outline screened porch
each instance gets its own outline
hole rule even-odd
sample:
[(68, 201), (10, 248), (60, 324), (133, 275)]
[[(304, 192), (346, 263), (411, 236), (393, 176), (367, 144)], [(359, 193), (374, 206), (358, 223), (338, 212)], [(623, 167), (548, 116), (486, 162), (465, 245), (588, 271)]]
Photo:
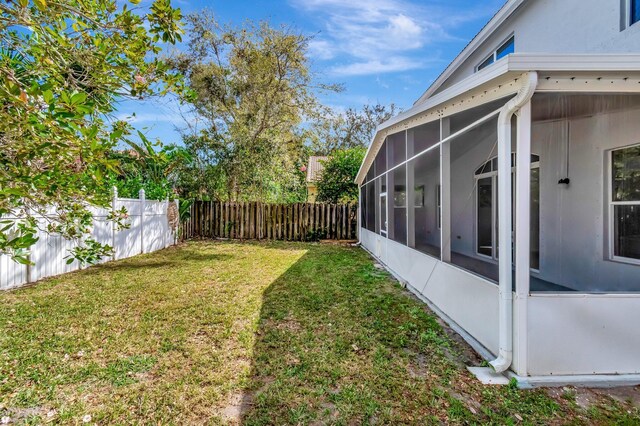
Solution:
[[(530, 123), (531, 140), (527, 160), (519, 162), (530, 170), (527, 203), (529, 212), (529, 232), (530, 292), (630, 293), (640, 291), (640, 94), (542, 92), (534, 95), (524, 119)], [(482, 278), (494, 284), (498, 282), (499, 250), (497, 127), (498, 113), (510, 97), (505, 97), (462, 112), (387, 135), (364, 179), (361, 189), (361, 226), (372, 233)], [(512, 242), (516, 248), (518, 221), (515, 214), (518, 197), (516, 175), (518, 160), (518, 118), (514, 116), (512, 124), (511, 184), (512, 188)]]

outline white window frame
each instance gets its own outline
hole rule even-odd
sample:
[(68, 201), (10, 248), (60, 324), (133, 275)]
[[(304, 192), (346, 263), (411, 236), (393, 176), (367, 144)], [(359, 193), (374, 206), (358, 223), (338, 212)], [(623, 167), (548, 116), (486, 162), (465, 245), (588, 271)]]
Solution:
[[(383, 229), (382, 214), (380, 214), (379, 220), (380, 231), (380, 235), (386, 238), (388, 237), (388, 217), (389, 215), (388, 192), (381, 192), (379, 196), (379, 203), (382, 204), (382, 200), (384, 197), (385, 205), (385, 212), (384, 231)], [(381, 210), (382, 213), (382, 209)]]
[[(503, 47), (511, 40), (513, 39), (514, 47), (515, 51), (515, 34), (511, 33), (507, 38), (505, 38), (491, 54), (484, 57), (474, 68), (475, 72), (478, 72), (487, 68), (494, 64), (499, 60), (497, 57), (497, 52)], [(492, 62), (483, 68), (479, 68), (490, 58), (494, 58)]]
[(607, 180), (608, 226), (609, 260), (616, 262), (636, 265), (640, 265), (640, 259), (629, 258), (615, 255), (615, 206), (623, 206), (628, 205), (640, 207), (640, 200), (636, 201), (613, 201), (613, 152), (640, 146), (640, 143), (638, 143), (618, 148), (612, 149), (607, 152), (607, 163), (606, 172), (608, 176)]
[[(495, 263), (499, 262), (498, 255), (498, 237), (497, 232), (498, 228), (497, 189), (498, 172), (495, 170), (476, 175), (475, 172), (481, 167), (497, 158), (496, 155), (474, 170), (474, 190), (475, 194), (474, 199), (474, 254), (479, 257)], [(490, 256), (478, 252), (478, 234), (479, 230), (478, 225), (478, 181), (484, 178), (492, 178), (492, 193), (492, 255)], [(530, 170), (540, 169), (540, 160), (530, 163)], [(515, 185), (512, 181), (512, 201), (515, 206)], [(511, 167), (512, 179), (515, 180), (516, 165)], [(538, 269), (530, 267), (530, 271), (540, 273), (540, 265)], [(516, 163), (515, 157), (516, 153), (512, 151), (512, 163)], [(530, 153), (533, 155), (540, 157), (538, 154)]]
[(632, 22), (633, 17), (632, 13), (633, 3), (634, 0), (621, 0), (621, 21), (620, 30), (623, 31), (640, 22), (640, 21)]

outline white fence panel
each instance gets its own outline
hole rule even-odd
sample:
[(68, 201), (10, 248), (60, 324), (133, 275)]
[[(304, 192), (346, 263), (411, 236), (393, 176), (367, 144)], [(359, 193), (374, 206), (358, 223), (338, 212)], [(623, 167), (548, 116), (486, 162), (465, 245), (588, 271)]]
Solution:
[[(168, 216), (169, 205), (175, 202), (145, 200), (141, 191), (141, 199), (130, 199), (114, 198), (112, 208), (117, 209), (125, 207), (129, 216), (126, 221), (130, 225), (128, 229), (115, 230), (113, 223), (107, 220), (110, 210), (102, 208), (91, 208), (94, 218), (91, 237), (102, 244), (108, 244), (114, 247), (115, 259), (123, 259), (143, 253), (153, 252), (167, 247), (176, 243), (175, 230), (170, 226)], [(0, 256), (0, 290), (15, 288), (44, 278), (69, 272), (80, 269), (80, 265), (77, 261), (67, 264), (67, 257), (75, 246), (75, 242), (39, 230), (38, 235), (39, 239), (31, 249), (30, 259), (35, 264), (29, 266), (18, 264), (6, 255)], [(46, 224), (46, 219), (42, 217), (38, 219), (42, 225)], [(104, 258), (101, 263), (113, 260), (112, 258)]]
[(116, 255), (115, 259), (121, 259), (131, 257), (141, 253), (141, 233), (142, 229), (141, 214), (141, 201), (132, 199), (120, 199), (115, 203), (116, 210), (125, 207), (129, 216), (127, 221), (131, 226), (127, 229), (123, 229), (116, 232), (113, 245)]
[(144, 234), (144, 252), (151, 252), (165, 248), (173, 242), (170, 239), (170, 229), (167, 217), (166, 207), (163, 202), (153, 201), (147, 201), (144, 210), (145, 227)]

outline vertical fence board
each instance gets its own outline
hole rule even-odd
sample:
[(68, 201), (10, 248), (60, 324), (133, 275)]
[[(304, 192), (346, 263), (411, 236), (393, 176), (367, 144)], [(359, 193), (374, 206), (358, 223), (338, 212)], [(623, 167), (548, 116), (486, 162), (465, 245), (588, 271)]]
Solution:
[(322, 204), (306, 203), (278, 204), (255, 202), (196, 202), (190, 206), (191, 217), (183, 225), (183, 239), (199, 237), (239, 239), (259, 239), (298, 241), (307, 241), (312, 233), (324, 235), (323, 238), (341, 240), (354, 238), (357, 233), (357, 204)]

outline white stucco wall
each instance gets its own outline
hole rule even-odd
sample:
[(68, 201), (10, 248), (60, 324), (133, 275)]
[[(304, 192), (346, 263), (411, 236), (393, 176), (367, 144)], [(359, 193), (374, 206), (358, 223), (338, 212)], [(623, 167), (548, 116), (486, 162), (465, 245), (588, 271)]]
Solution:
[(475, 73), (475, 67), (500, 46), (511, 34), (515, 34), (515, 52), (523, 53), (640, 53), (640, 22), (628, 28), (621, 29), (621, 4), (626, 3), (619, 0), (528, 0), (490, 36), (444, 83), (435, 93), (439, 93)]
[[(539, 154), (541, 158), (541, 203), (540, 278), (583, 291), (640, 291), (640, 266), (610, 261), (605, 251), (608, 234), (606, 207), (606, 188), (608, 184), (608, 173), (606, 169), (606, 154), (609, 149), (640, 143), (640, 110), (634, 110), (600, 115), (586, 118), (534, 124), (532, 130), (532, 152)], [(571, 185), (558, 185), (558, 180), (565, 177), (567, 137), (569, 140), (569, 162)]]
[(528, 374), (532, 376), (594, 374), (640, 374), (640, 332), (637, 325), (640, 320), (640, 295), (589, 295), (568, 293), (563, 295), (534, 295), (528, 299)]

